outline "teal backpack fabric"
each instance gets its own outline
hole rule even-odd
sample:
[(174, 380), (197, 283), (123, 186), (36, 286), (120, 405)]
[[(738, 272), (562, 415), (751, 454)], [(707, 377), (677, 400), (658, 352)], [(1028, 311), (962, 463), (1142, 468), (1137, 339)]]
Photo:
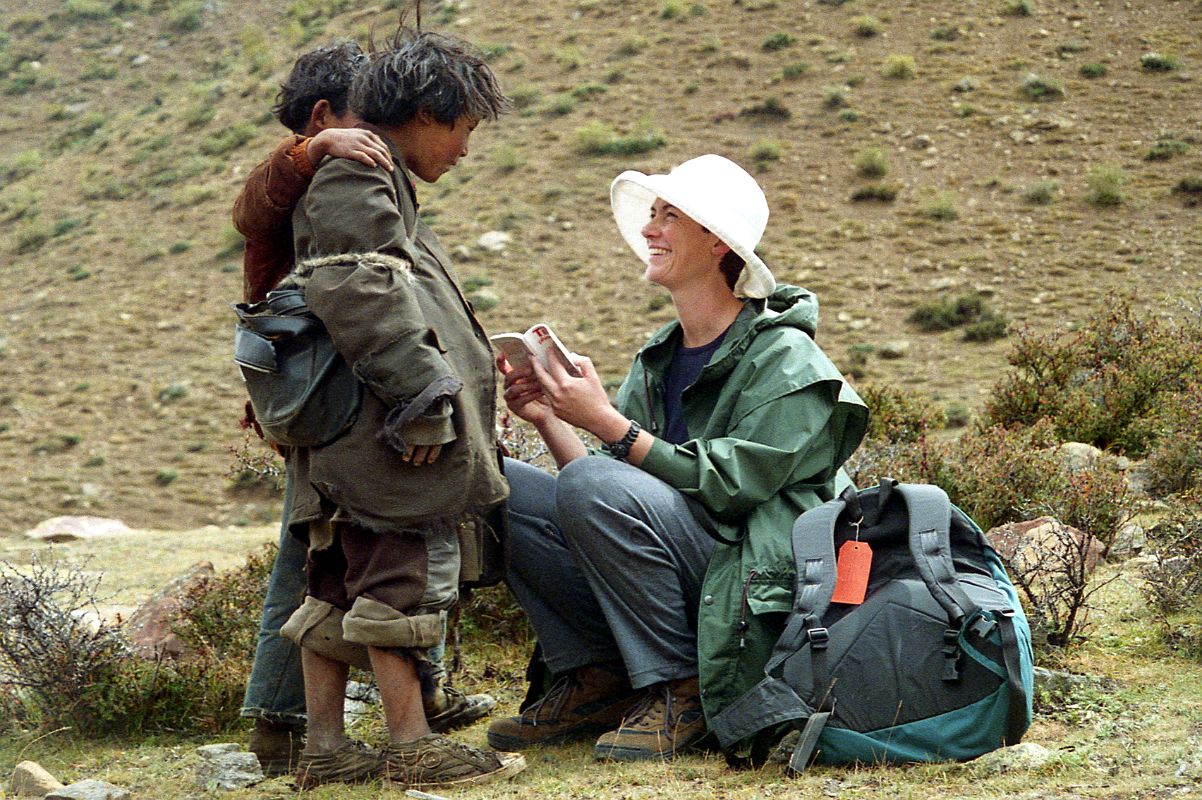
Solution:
[[(899, 484), (889, 479), (861, 492), (851, 487), (838, 498), (800, 515), (791, 531), (797, 574), (793, 606), (760, 682), (709, 722), (726, 752), (750, 752), (752, 762), (761, 761), (791, 728), (801, 731), (789, 762), (791, 772), (800, 773), (808, 764), (895, 763), (970, 759), (1002, 746), (1019, 743), (1032, 718), (1033, 657), (1029, 627), (1016, 592), (998, 556), (977, 525), (936, 486)], [(873, 553), (864, 603), (856, 605), (833, 602), (838, 548), (852, 538), (869, 544)]]
[(281, 445), (305, 447), (318, 447), (329, 443), (346, 431), (357, 418), (362, 398), (362, 384), (336, 349), (324, 326), (305, 304), (303, 291), (296, 289), (278, 289), (268, 293), (266, 300), (255, 304), (238, 303), (232, 306), (238, 318), (235, 328), (234, 361), (240, 368), (256, 419), (268, 440)]

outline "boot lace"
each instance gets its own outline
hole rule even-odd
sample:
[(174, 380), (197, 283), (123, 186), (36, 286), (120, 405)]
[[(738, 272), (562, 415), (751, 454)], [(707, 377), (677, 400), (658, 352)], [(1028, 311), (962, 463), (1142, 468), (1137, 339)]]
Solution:
[(539, 724), (539, 716), (547, 712), (544, 719), (548, 718), (552, 721), (556, 720), (576, 685), (574, 675), (569, 673), (556, 680), (544, 696), (535, 701), (522, 715), (523, 721), (535, 726)]

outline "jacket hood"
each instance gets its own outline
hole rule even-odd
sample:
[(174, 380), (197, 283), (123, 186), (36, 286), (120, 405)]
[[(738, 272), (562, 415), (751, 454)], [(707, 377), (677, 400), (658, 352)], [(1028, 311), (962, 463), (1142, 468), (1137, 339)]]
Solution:
[(761, 316), (756, 327), (757, 330), (769, 327), (785, 325), (800, 328), (812, 338), (816, 335), (819, 312), (818, 297), (808, 290), (800, 287), (783, 284), (778, 284), (776, 289), (766, 302), (769, 313)]

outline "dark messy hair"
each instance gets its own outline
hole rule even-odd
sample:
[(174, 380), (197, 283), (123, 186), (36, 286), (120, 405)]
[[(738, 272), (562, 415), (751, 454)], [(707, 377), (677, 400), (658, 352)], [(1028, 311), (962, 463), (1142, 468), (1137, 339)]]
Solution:
[(745, 266), (745, 260), (733, 250), (728, 250), (723, 256), (719, 264), (719, 268), (729, 288), (733, 290), (740, 275)]
[(494, 75), (481, 53), (468, 42), (452, 37), (402, 26), (378, 51), (373, 47), (368, 63), (355, 78), (350, 97), (351, 108), (366, 122), (391, 126), (402, 125), (424, 110), (441, 123), (450, 125), (465, 116), (478, 120), (494, 120), (508, 109), (509, 101), (501, 91)]
[(299, 56), (277, 95), (272, 111), (280, 122), (295, 133), (303, 133), (314, 107), (322, 98), (328, 101), (334, 114), (340, 116), (347, 110), (349, 92), (355, 75), (367, 60), (359, 44), (351, 41), (338, 41)]

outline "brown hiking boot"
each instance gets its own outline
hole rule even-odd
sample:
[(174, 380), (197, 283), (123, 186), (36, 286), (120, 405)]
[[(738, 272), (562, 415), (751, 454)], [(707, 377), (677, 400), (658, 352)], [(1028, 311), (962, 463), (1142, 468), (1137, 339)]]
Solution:
[(360, 742), (348, 740), (331, 753), (314, 755), (302, 753), (298, 761), (296, 773), (296, 790), (305, 790), (329, 783), (346, 783), (355, 784), (372, 782), (381, 776), (382, 765), (381, 754)]
[(483, 750), (434, 734), (429, 734), (412, 742), (388, 745), (382, 752), (382, 766), (381, 775), (386, 785), (414, 788), (460, 787), (488, 783), (506, 779), (525, 769), (527, 761), (519, 754)]
[(266, 777), (274, 777), (291, 773), (295, 770), (298, 759), (303, 748), (304, 725), (271, 722), (264, 719), (256, 719), (254, 728), (251, 733), (248, 749), (255, 754)]
[(543, 697), (528, 707), (521, 715), (495, 720), (488, 729), (488, 742), (493, 748), (509, 751), (591, 737), (601, 732), (611, 730), (618, 725), (637, 699), (625, 676), (597, 666), (585, 666), (559, 678)]
[(668, 760), (699, 742), (706, 733), (706, 724), (700, 700), (698, 678), (694, 677), (666, 682), (648, 688), (642, 701), (630, 713), (618, 729), (602, 735), (597, 741), (594, 751), (595, 758), (622, 761), (647, 760), (651, 759)]
[(464, 727), (487, 715), (496, 705), (496, 701), (491, 695), (483, 694), (465, 695), (454, 688), (439, 685), (431, 699), (423, 698), (423, 705), (429, 727), (433, 733), (443, 733)]

